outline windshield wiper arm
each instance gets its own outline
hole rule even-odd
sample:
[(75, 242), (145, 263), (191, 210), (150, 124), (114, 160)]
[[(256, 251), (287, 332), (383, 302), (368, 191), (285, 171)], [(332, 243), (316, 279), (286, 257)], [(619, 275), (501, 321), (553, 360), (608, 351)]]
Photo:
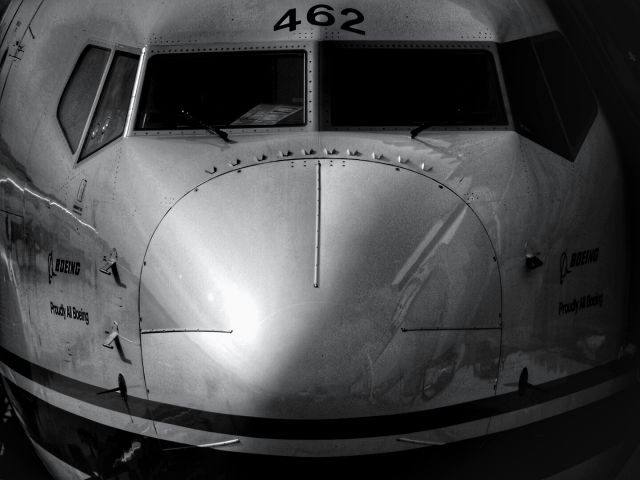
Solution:
[(466, 125), (467, 121), (462, 117), (463, 110), (459, 108), (454, 111), (443, 114), (441, 118), (426, 120), (421, 123), (410, 131), (410, 138), (413, 139), (423, 131), (431, 127), (438, 125)]
[(434, 126), (434, 122), (423, 122), (418, 126), (414, 128), (410, 131), (410, 138), (413, 139), (419, 134), (423, 131), (433, 126)]
[(440, 122), (432, 121), (425, 122), (421, 124), (417, 127), (411, 130), (410, 134), (410, 138), (413, 139), (419, 134), (423, 131), (431, 127), (438, 125), (442, 125), (459, 126), (466, 125), (469, 123), (462, 120), (453, 120), (449, 121), (444, 121)]
[(200, 119), (195, 117), (186, 110), (181, 108), (180, 113), (190, 120), (194, 121), (197, 125), (201, 127), (211, 134), (215, 134), (221, 138), (227, 143), (233, 143), (233, 141), (229, 139), (228, 133), (222, 130), (217, 126), (208, 124), (204, 122)]

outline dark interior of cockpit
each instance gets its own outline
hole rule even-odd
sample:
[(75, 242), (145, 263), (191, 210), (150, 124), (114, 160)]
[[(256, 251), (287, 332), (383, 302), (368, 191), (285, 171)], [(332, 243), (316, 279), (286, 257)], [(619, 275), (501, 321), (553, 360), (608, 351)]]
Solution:
[(291, 126), (304, 124), (305, 74), (305, 52), (245, 52), (203, 52), (176, 54), (160, 54), (151, 56), (148, 63), (136, 126), (140, 130), (177, 130), (215, 126), (253, 128), (269, 126)]
[(329, 98), (330, 122), (332, 126), (407, 126), (428, 123), (435, 125), (508, 125), (494, 58), (490, 51), (482, 49), (458, 48), (431, 48), (424, 46), (417, 48), (406, 46), (390, 48), (378, 45), (365, 46), (361, 45), (338, 44), (327, 46), (324, 51), (328, 79), (324, 93)]
[[(321, 49), (322, 116), (330, 121), (324, 127), (391, 127), (419, 125), (427, 123), (435, 125), (498, 126), (507, 127), (508, 121), (494, 56), (488, 49), (463, 47), (447, 48), (422, 45), (389, 46), (326, 42)], [(136, 130), (178, 130), (206, 128), (210, 126), (230, 128), (246, 128), (298, 126), (307, 124), (305, 113), (307, 76), (305, 64), (307, 55), (305, 51), (234, 52), (188, 52), (172, 50), (152, 54), (148, 62), (136, 125)]]

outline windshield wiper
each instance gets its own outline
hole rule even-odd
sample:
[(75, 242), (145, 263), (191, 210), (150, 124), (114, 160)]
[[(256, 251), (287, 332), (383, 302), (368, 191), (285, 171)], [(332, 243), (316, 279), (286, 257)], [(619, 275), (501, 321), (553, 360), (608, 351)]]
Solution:
[(426, 120), (421, 123), (410, 131), (410, 138), (413, 139), (423, 131), (431, 127), (438, 125), (465, 125), (469, 123), (462, 117), (463, 111), (460, 109), (455, 110), (455, 111), (444, 114), (444, 118)]
[(423, 122), (418, 126), (414, 128), (410, 131), (410, 138), (413, 139), (419, 134), (423, 131), (435, 125), (435, 123), (433, 122)]
[(419, 134), (423, 131), (429, 128), (437, 125), (448, 126), (458, 126), (469, 125), (469, 122), (462, 120), (450, 120), (448, 121), (429, 121), (421, 123), (419, 126), (415, 128), (410, 131), (410, 138), (413, 139)]
[(220, 127), (214, 125), (210, 125), (204, 122), (200, 119), (194, 116), (184, 109), (180, 109), (180, 114), (187, 118), (191, 120), (211, 134), (215, 134), (221, 138), (227, 143), (233, 143), (233, 141), (229, 139), (228, 133), (220, 129)]

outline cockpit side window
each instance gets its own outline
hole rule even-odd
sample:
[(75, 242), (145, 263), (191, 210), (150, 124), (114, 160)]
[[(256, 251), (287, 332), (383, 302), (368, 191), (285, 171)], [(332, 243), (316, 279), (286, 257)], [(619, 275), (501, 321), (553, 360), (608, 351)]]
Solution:
[(535, 37), (517, 40), (500, 45), (499, 49), (507, 88), (516, 129), (520, 134), (573, 162), (597, 114), (597, 104), (588, 84), (575, 58), (565, 40), (558, 32)]
[(116, 51), (94, 115), (79, 159), (80, 161), (84, 159), (123, 135), (127, 118), (139, 60), (139, 56), (124, 52)]
[(557, 32), (536, 38), (534, 43), (542, 68), (545, 73), (549, 88), (554, 99), (565, 129), (567, 139), (575, 156), (584, 140), (597, 114), (597, 104), (590, 86), (576, 58), (565, 39)]
[(57, 117), (65, 137), (73, 153), (77, 150), (88, 119), (106, 67), (109, 59), (110, 51), (105, 48), (89, 45), (83, 51), (73, 71), (60, 100), (57, 112)]

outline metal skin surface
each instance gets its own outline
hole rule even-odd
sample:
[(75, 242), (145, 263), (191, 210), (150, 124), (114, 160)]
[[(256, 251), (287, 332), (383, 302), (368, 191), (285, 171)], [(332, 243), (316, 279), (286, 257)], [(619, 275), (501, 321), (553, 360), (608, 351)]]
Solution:
[[(473, 212), (455, 195), (424, 176), (390, 165), (351, 160), (301, 159), (254, 166), (206, 182), (175, 205), (157, 228), (147, 252), (141, 280), (140, 310), (143, 329), (217, 329), (233, 333), (175, 333), (144, 335), (142, 345), (149, 398), (162, 402), (221, 413), (270, 418), (339, 418), (400, 413), (492, 396), (497, 375), (500, 335), (500, 282), (491, 242)], [(319, 286), (314, 288), (314, 265), (316, 178), (319, 169), (321, 178)], [(436, 331), (411, 331), (426, 328)]]
[[(511, 126), (502, 130), (425, 131), (411, 140), (408, 131), (320, 131), (316, 66), (308, 70), (309, 121), (305, 127), (231, 132), (232, 145), (202, 131), (127, 133), (78, 164), (55, 117), (60, 97), (81, 52), (88, 43), (149, 51), (183, 45), (282, 45), (303, 43), (314, 66), (321, 40), (364, 40), (338, 26), (274, 30), (273, 25), (291, 7), (305, 12), (313, 2), (60, 2), (13, 2), (2, 22), (2, 50), (20, 47), (0, 68), (0, 289), (0, 371), (18, 415), (53, 475), (109, 477), (125, 471), (141, 476), (157, 476), (168, 449), (200, 447), (213, 455), (240, 454), (327, 458), (412, 452), (524, 426), (603, 399), (635, 381), (616, 361), (625, 343), (628, 293), (625, 209), (618, 155), (606, 119), (599, 113), (573, 163), (518, 135)], [(400, 3), (339, 1), (334, 9), (357, 8), (366, 15), (367, 40), (502, 42), (558, 29), (541, 2), (438, 0)], [(596, 248), (599, 260), (566, 271), (562, 260)], [(592, 308), (565, 310), (588, 294), (602, 300)], [(544, 387), (517, 393), (524, 367), (530, 384)], [(542, 259), (541, 268), (526, 268), (526, 255)], [(116, 328), (119, 336), (110, 349), (103, 345)]]

